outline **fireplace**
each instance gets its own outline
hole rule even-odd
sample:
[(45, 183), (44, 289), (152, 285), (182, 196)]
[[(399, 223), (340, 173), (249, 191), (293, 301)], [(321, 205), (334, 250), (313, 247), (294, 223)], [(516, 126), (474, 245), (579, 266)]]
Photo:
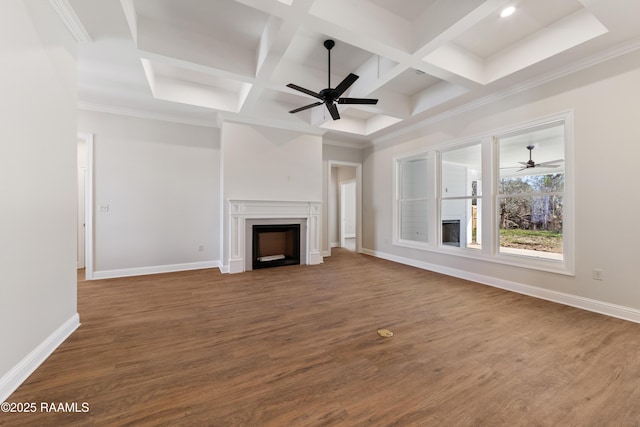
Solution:
[(252, 268), (255, 269), (300, 264), (300, 224), (280, 224), (276, 225), (252, 225)]
[(442, 244), (450, 246), (460, 246), (460, 220), (442, 220)]
[[(225, 244), (224, 250), (224, 263), (221, 267), (222, 272), (235, 273), (240, 273), (265, 266), (286, 265), (293, 262), (305, 265), (313, 265), (322, 263), (320, 227), (321, 202), (311, 201), (279, 201), (257, 200), (229, 200), (227, 221), (228, 239)], [(288, 240), (291, 233), (298, 236), (288, 243), (268, 243), (275, 246), (257, 256), (254, 252), (254, 227), (260, 231), (264, 231), (263, 226), (271, 227), (277, 231), (260, 233), (260, 240), (279, 240), (283, 237)], [(254, 259), (261, 258), (260, 266), (254, 266)], [(292, 225), (298, 232), (287, 231)], [(290, 259), (297, 258), (297, 262)]]

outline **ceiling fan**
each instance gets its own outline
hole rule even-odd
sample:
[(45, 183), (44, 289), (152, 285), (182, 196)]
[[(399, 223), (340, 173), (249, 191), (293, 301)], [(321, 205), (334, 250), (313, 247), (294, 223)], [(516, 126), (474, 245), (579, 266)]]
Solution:
[(503, 169), (508, 169), (519, 168), (517, 172), (531, 168), (539, 167), (552, 168), (556, 168), (561, 166), (554, 163), (563, 162), (565, 159), (559, 159), (545, 162), (537, 163), (532, 160), (532, 151), (535, 147), (535, 145), (529, 145), (526, 147), (529, 151), (529, 160), (526, 162), (518, 162), (523, 166), (500, 168)]
[(325, 40), (324, 45), (328, 52), (328, 87), (317, 93), (299, 86), (291, 83), (286, 86), (288, 87), (321, 100), (320, 101), (289, 111), (289, 113), (295, 113), (324, 104), (325, 104), (333, 119), (337, 121), (340, 117), (336, 104), (366, 104), (373, 105), (377, 104), (378, 99), (362, 98), (349, 98), (340, 96), (360, 77), (351, 73), (341, 82), (335, 88), (331, 88), (331, 50), (335, 45), (334, 40)]

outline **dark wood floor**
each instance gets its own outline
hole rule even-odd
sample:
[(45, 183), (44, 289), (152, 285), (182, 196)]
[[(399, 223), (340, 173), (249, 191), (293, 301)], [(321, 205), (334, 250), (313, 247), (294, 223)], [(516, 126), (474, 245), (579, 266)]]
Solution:
[[(80, 281), (78, 292), (81, 327), (9, 398), (9, 402), (88, 402), (89, 413), (0, 414), (1, 425), (41, 426), (103, 425), (286, 426), (332, 425), (345, 426), (631, 426), (640, 425), (640, 325), (337, 249), (323, 265), (281, 267), (228, 276), (209, 270), (87, 282)], [(384, 327), (396, 333), (392, 338), (380, 338), (375, 331)]]

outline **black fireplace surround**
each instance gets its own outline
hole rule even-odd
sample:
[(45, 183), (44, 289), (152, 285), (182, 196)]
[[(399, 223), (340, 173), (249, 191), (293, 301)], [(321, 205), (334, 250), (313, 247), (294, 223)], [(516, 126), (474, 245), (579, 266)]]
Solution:
[(252, 250), (252, 268), (256, 269), (300, 264), (300, 224), (278, 224), (276, 225), (253, 225)]

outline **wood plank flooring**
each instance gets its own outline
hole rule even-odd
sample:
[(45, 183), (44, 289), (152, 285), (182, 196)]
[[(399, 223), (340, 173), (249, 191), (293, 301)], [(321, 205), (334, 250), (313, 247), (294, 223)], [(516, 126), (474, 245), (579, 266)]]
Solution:
[[(15, 426), (182, 426), (409, 426), (640, 426), (640, 325), (635, 324), (339, 249), (321, 265), (279, 267), (230, 276), (207, 270), (87, 282), (79, 280), (78, 299), (81, 326), (7, 401), (16, 402), (88, 402), (88, 413), (62, 413), (0, 414), (0, 425)], [(376, 332), (380, 327), (394, 331), (393, 338), (380, 338)]]

